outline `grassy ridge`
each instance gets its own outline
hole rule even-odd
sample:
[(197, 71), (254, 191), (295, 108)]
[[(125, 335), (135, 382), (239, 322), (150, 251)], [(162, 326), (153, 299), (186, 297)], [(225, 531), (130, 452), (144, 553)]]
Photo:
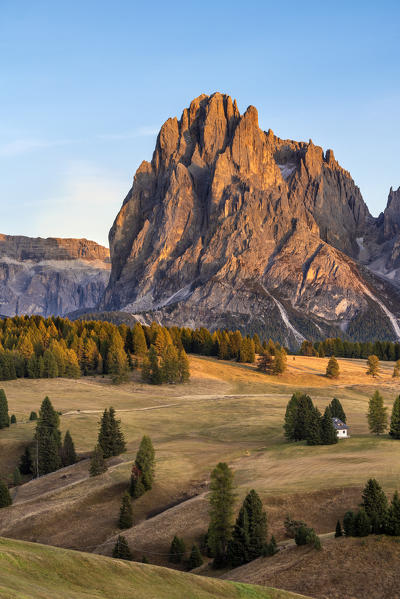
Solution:
[(149, 565), (125, 562), (104, 557), (8, 539), (0, 538), (0, 597), (6, 599), (110, 599), (206, 599), (290, 599), (301, 596), (287, 592), (206, 578)]

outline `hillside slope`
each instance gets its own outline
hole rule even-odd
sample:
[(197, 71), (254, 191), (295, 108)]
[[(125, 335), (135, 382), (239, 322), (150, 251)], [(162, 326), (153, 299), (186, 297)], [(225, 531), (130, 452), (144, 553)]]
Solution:
[(400, 544), (398, 538), (370, 536), (366, 538), (347, 538), (333, 539), (325, 542), (321, 551), (308, 548), (292, 548), (282, 551), (272, 558), (260, 559), (229, 572), (223, 578), (255, 584), (276, 585), (292, 591), (311, 594), (317, 599), (394, 599), (399, 597), (400, 579), (399, 565), (400, 557)]
[(136, 172), (132, 188), (128, 194), (110, 232), (112, 272), (102, 305), (103, 309), (139, 313), (148, 321), (155, 317), (167, 324), (237, 328), (269, 335), (289, 345), (298, 345), (304, 337), (319, 338), (346, 330), (353, 339), (379, 330), (380, 338), (400, 338), (397, 317), (400, 313), (400, 298), (397, 287), (387, 278), (377, 276), (356, 261), (362, 256), (366, 264), (383, 250), (383, 226), (386, 231), (385, 252), (396, 234), (397, 202), (391, 201), (392, 209), (385, 218), (375, 219), (371, 216), (358, 188), (349, 173), (338, 164), (331, 150), (324, 151), (313, 143), (284, 140), (259, 128), (257, 110), (251, 105), (242, 116), (229, 96), (217, 93), (198, 97), (183, 111), (181, 119), (169, 118), (161, 128), (151, 163), (144, 161)]
[(169, 569), (136, 563), (130, 563), (103, 557), (55, 548), (42, 545), (0, 538), (0, 597), (4, 599), (89, 599), (170, 599), (293, 599), (300, 596), (287, 592), (249, 586), (180, 573)]

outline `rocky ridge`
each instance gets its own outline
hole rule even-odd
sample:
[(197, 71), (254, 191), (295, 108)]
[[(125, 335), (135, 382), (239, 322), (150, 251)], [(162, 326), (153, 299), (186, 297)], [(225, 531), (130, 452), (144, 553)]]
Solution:
[(19, 314), (63, 315), (74, 310), (94, 308), (99, 303), (108, 282), (111, 267), (108, 249), (85, 239), (32, 238), (21, 236), (0, 235), (0, 314), (7, 316)]
[(367, 317), (388, 339), (397, 337), (396, 320), (400, 305), (397, 288), (378, 268), (366, 269), (361, 264), (370, 265), (378, 254), (396, 262), (400, 245), (395, 242), (400, 223), (399, 192), (392, 192), (385, 214), (378, 219), (373, 218), (350, 174), (337, 163), (332, 150), (324, 151), (313, 143), (284, 140), (259, 128), (257, 110), (251, 105), (242, 116), (229, 95), (198, 96), (179, 118), (168, 119), (161, 128), (151, 163), (144, 161), (135, 174), (134, 181), (110, 232), (110, 244), (112, 267), (110, 281), (101, 304), (101, 309), (126, 311), (146, 320), (155, 316), (165, 323), (198, 326), (231, 326), (280, 336), (282, 341), (295, 346), (305, 336), (317, 337), (346, 331), (353, 337), (362, 336), (363, 323)]

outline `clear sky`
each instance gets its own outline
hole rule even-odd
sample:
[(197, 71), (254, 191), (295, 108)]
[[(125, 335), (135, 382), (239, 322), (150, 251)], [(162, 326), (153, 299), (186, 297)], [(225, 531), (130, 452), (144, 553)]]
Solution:
[(169, 116), (178, 116), (194, 96), (219, 91), (235, 97), (242, 112), (251, 103), (258, 108), (260, 125), (287, 139), (312, 140), (326, 149), (333, 148), (337, 159), (353, 176), (374, 216), (385, 208), (389, 187), (400, 187), (400, 2), (391, 0), (318, 2), (314, 1), (222, 0), (185, 1), (87, 0), (0, 0), (0, 232), (9, 234), (86, 237), (107, 244), (108, 231), (131, 184), (135, 170), (142, 160), (151, 158), (158, 129)]

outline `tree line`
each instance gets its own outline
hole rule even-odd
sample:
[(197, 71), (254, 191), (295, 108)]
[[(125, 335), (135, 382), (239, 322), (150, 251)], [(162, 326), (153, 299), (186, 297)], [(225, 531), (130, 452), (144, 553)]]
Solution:
[(118, 326), (106, 321), (71, 321), (62, 317), (17, 316), (0, 320), (0, 380), (11, 380), (17, 378), (50, 378), (61, 377), (76, 378), (87, 375), (109, 375), (115, 384), (127, 380), (130, 370), (142, 366), (143, 381), (157, 384), (186, 381), (190, 375), (187, 353), (212, 356), (225, 360), (253, 363), (256, 355), (266, 351), (273, 354), (280, 346), (271, 340), (261, 342), (258, 335), (244, 336), (239, 331), (217, 330), (212, 333), (204, 327), (193, 329), (185, 327), (164, 327), (154, 322), (148, 326), (137, 323), (132, 327), (122, 324)]
[(354, 342), (338, 338), (328, 338), (322, 341), (312, 342), (307, 340), (303, 341), (300, 350), (300, 355), (321, 357), (332, 356), (348, 358), (357, 358), (366, 359), (371, 355), (377, 356), (379, 360), (386, 361), (396, 361), (400, 359), (400, 343), (396, 342), (384, 341)]

